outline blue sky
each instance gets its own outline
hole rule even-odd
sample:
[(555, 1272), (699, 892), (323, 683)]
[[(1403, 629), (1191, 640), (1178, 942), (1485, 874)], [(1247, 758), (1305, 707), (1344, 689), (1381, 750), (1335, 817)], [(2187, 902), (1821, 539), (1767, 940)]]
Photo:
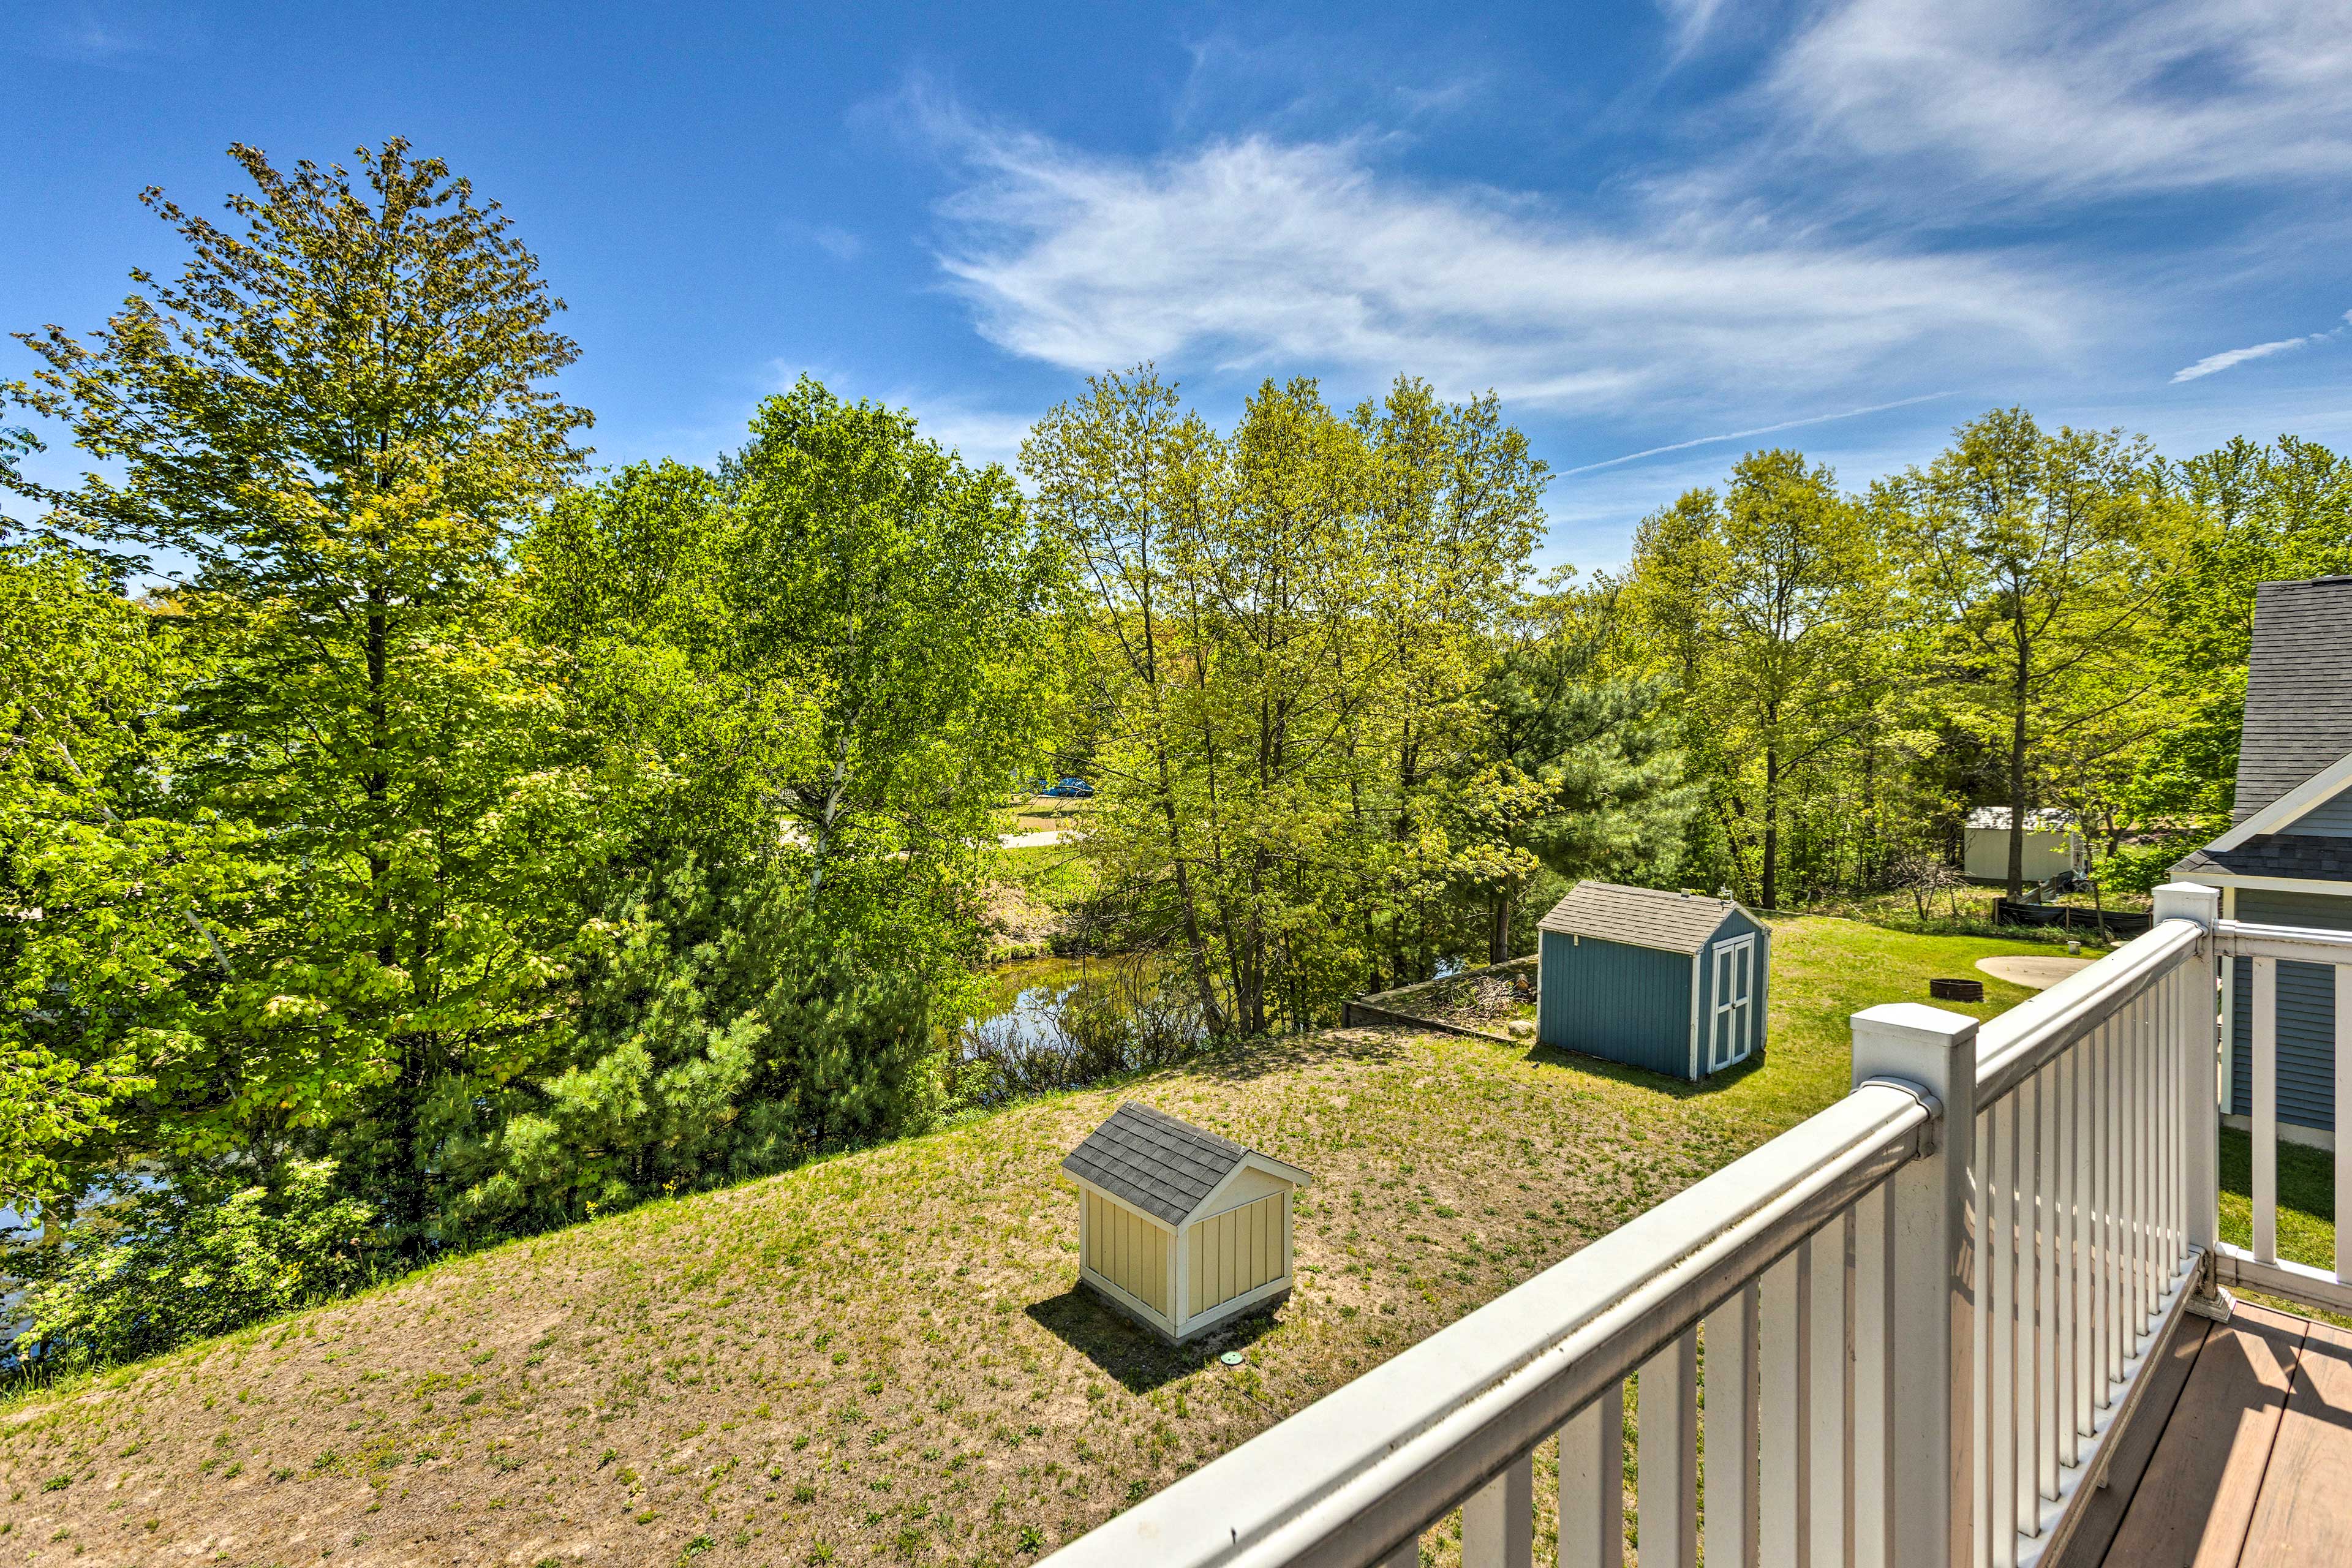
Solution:
[[(1756, 445), (1801, 445), (1854, 483), (1931, 456), (1958, 419), (2021, 401), (2047, 421), (2126, 426), (2184, 456), (2238, 434), (2352, 440), (2352, 1), (2175, 0), (2138, 6), (1846, 0), (1807, 5), (195, 5), (0, 0), (0, 326), (90, 328), (124, 291), (127, 268), (173, 263), (172, 237), (133, 198), (148, 183), (209, 207), (234, 184), (229, 142), (325, 162), (396, 133), (447, 161), (509, 210), (562, 296), (584, 353), (565, 391), (597, 412), (599, 461), (711, 455), (732, 443), (755, 399), (808, 370), (842, 393), (902, 403), (970, 458), (1010, 459), (1026, 423), (1094, 372), (1151, 358), (1220, 421), (1262, 377), (1315, 374), (1344, 403), (1411, 372), (1459, 396), (1492, 388), (1556, 469), (1545, 562), (1622, 563), (1634, 521)], [(0, 353), (0, 379), (31, 368), (15, 344)]]

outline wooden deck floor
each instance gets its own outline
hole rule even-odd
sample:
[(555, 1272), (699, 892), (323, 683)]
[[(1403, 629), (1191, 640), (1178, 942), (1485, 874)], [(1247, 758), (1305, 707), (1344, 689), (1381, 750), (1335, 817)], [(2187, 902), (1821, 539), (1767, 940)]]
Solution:
[(2144, 1397), (2151, 1402), (2123, 1436), (2105, 1490), (2093, 1500), (2066, 1555), (2065, 1568), (2221, 1568), (2352, 1563), (2352, 1333), (2242, 1302), (2227, 1326), (2187, 1319)]

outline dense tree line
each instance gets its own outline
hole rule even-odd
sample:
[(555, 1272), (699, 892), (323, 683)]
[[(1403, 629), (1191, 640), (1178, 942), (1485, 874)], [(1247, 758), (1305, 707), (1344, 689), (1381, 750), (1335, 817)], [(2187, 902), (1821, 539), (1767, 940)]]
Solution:
[(68, 1237), (28, 1261), (43, 1331), (79, 1353), (131, 1354), (435, 1256), (930, 1125), (963, 1093), (951, 1047), (984, 952), (979, 916), (1015, 783), (1055, 766), (1094, 780), (1087, 941), (1150, 958), (1127, 971), (1158, 1044), (1308, 1027), (1349, 994), (1527, 950), (1541, 910), (1576, 876), (1731, 888), (1769, 907), (1894, 887), (1949, 851), (1969, 805), (2063, 805), (2094, 826), (2116, 879), (2142, 881), (2226, 816), (2254, 581), (2352, 568), (2352, 464), (2294, 439), (2170, 463), (2119, 435), (2043, 430), (2021, 410), (1987, 414), (1929, 463), (1853, 494), (1798, 452), (1762, 451), (1646, 519), (1622, 575), (1533, 574), (1548, 472), (1491, 397), (1451, 403), (1410, 376), (1354, 408), (1331, 407), (1313, 380), (1265, 383), (1221, 432), (1147, 366), (1098, 378), (1035, 425), (1015, 477), (942, 451), (907, 415), (801, 384), (761, 404), (727, 458), (587, 471), (589, 417), (554, 390), (576, 353), (533, 257), (466, 182), (394, 141), (344, 171), (233, 152), (251, 183), (224, 226), (148, 195), (188, 254), (176, 278), (151, 275), (98, 331), (23, 333), (40, 367), (7, 395), (67, 428), (94, 470), (68, 487), (26, 474), (27, 431), (0, 431), (0, 1189)]
[[(2043, 428), (2021, 409), (1969, 420), (1934, 460), (1852, 494), (1796, 452), (1768, 451), (1740, 459), (1725, 488), (1693, 491), (1644, 520), (1624, 579), (1608, 584), (1622, 631), (1604, 663), (1665, 677), (1704, 804), (1683, 840), (1681, 876), (1777, 907), (1901, 886), (1921, 864), (1957, 858), (1962, 821), (1971, 805), (2062, 810), (2082, 824), (2105, 886), (2139, 890), (2227, 824), (2256, 582), (2352, 567), (2352, 461), (2292, 437), (2173, 463), (2120, 434)], [(2007, 890), (2021, 891), (2022, 836), (2011, 835)]]

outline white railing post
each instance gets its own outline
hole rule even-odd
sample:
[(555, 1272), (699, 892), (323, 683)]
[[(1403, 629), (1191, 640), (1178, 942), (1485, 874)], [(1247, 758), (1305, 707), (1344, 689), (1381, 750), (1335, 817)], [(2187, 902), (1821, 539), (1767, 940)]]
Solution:
[(1933, 1568), (1969, 1568), (1976, 1562), (1972, 1490), (1975, 1482), (1974, 1315), (1977, 1268), (1972, 1162), (1975, 1149), (1978, 1022), (1965, 1016), (1916, 1004), (1889, 1004), (1852, 1016), (1853, 1082), (1882, 1079), (1904, 1080), (1935, 1100), (1942, 1110), (1933, 1152), (1905, 1166), (1889, 1181), (1892, 1237), (1891, 1297), (1884, 1318), (1894, 1338), (1885, 1418), (1891, 1471), (1904, 1480), (1886, 1497), (1884, 1562)]
[[(2206, 1255), (2190, 1308), (2204, 1316), (2227, 1318), (2228, 1308), (2214, 1275), (2212, 1260), (2218, 1240), (2218, 1140), (2221, 1109), (2218, 1090), (2208, 1086), (2218, 1081), (2217, 1055), (2227, 1050), (2228, 1021), (2221, 1016), (2212, 959), (2189, 968), (2190, 1004), (2181, 1020), (2184, 1081), (2186, 1088), (2182, 1190), (2186, 1205), (2183, 1234), (2184, 1243)], [(2221, 917), (2221, 889), (2190, 883), (2168, 883), (2153, 891), (2155, 920), (2188, 920), (2210, 931)]]

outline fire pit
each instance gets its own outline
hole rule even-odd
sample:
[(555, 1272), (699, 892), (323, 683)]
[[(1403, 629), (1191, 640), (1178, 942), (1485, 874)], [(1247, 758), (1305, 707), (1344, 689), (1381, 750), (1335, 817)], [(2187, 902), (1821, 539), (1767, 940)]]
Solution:
[(1930, 980), (1931, 997), (1942, 1000), (1980, 1002), (1984, 999), (1983, 981), (1968, 978), (1934, 978)]

